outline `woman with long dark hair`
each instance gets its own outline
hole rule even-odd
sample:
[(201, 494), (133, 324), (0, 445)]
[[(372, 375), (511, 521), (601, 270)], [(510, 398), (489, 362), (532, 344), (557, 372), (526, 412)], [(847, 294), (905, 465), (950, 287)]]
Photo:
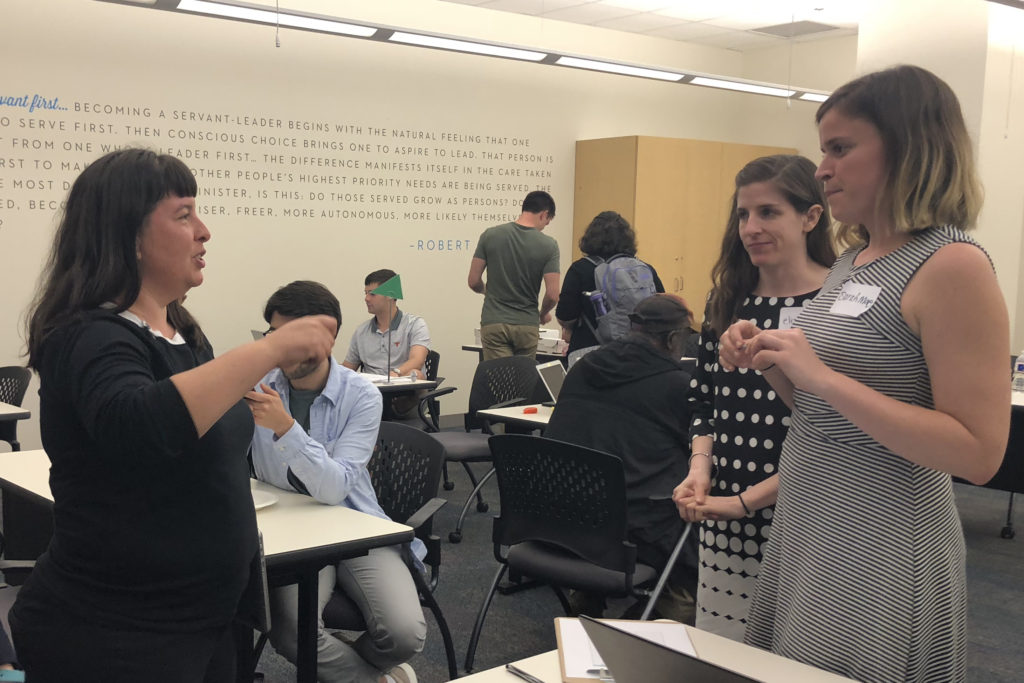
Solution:
[(209, 232), (195, 210), (196, 180), (179, 159), (140, 148), (111, 152), (88, 166), (73, 183), (29, 319), (29, 365), (40, 375), (40, 421), (42, 441), (51, 463), (54, 527), (52, 540), (12, 607), (10, 621), (19, 659), (32, 683), (67, 681), (198, 683), (233, 680), (234, 656), (229, 626), (248, 578), (248, 568), (258, 548), (246, 457), (254, 426), (242, 397), (273, 366), (323, 358), (330, 352), (336, 325), (332, 318), (314, 317), (295, 320), (261, 341), (249, 343), (214, 359), (207, 338), (182, 303), (188, 291), (202, 283)]
[(712, 271), (713, 284), (698, 345), (698, 360), (689, 395), (692, 410), (690, 471), (673, 495), (684, 519), (702, 523), (696, 626), (738, 640), (743, 640), (750, 597), (753, 593), (765, 544), (770, 536), (779, 454), (790, 421), (789, 410), (757, 371), (727, 372), (718, 364), (718, 337), (735, 319), (750, 320), (767, 329), (787, 329), (819, 289), (834, 258), (829, 214), (821, 184), (814, 178), (815, 164), (802, 156), (778, 155), (755, 159), (739, 171), (719, 258)]

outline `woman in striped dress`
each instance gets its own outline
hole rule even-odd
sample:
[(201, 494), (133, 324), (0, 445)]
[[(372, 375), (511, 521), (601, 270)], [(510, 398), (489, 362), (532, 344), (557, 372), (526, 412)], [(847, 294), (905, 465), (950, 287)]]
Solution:
[(764, 548), (769, 536), (777, 487), (779, 454), (790, 420), (790, 411), (758, 371), (724, 372), (718, 365), (717, 335), (737, 319), (751, 320), (763, 328), (785, 329), (817, 292), (835, 258), (829, 229), (831, 222), (821, 185), (815, 178), (815, 165), (808, 158), (792, 155), (762, 157), (747, 164), (735, 177), (736, 188), (719, 258), (712, 271), (714, 286), (708, 302), (699, 342), (698, 360), (688, 397), (691, 407), (691, 456), (688, 476), (672, 494), (684, 520), (699, 523), (700, 554), (696, 626), (741, 642)]
[(793, 405), (792, 425), (782, 450), (776, 514), (748, 622), (746, 642), (862, 681), (962, 681), (965, 677), (966, 614), (965, 549), (950, 474), (981, 484), (997, 471), (1007, 443), (1010, 400), (1006, 368), (1009, 334), (1007, 312), (989, 257), (962, 231), (973, 227), (982, 201), (969, 139), (957, 99), (948, 85), (923, 68), (903, 66), (863, 76), (837, 90), (817, 111), (823, 160), (818, 170), (833, 213), (853, 246), (839, 258), (817, 297), (802, 312), (791, 331), (763, 330), (745, 320), (731, 325), (720, 342), (720, 360), (726, 368), (758, 368), (784, 400)]

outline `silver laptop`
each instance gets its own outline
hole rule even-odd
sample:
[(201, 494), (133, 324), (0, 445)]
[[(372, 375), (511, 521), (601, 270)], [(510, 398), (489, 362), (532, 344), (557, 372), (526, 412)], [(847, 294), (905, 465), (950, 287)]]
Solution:
[(628, 632), (607, 623), (581, 615), (580, 620), (585, 631), (616, 683), (760, 683), (755, 679), (751, 678)]
[(536, 365), (536, 369), (543, 384), (547, 390), (552, 402), (556, 402), (564, 381), (566, 374), (565, 366), (559, 360), (549, 362)]

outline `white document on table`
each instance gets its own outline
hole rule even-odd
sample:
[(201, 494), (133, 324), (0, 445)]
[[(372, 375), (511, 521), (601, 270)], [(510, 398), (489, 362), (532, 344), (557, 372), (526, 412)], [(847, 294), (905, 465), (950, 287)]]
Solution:
[[(558, 631), (558, 641), (566, 678), (598, 679), (602, 676), (598, 673), (588, 673), (588, 670), (601, 669), (605, 664), (577, 618), (555, 618), (555, 627)], [(607, 620), (615, 627), (670, 648), (693, 656), (697, 656), (685, 626), (676, 622), (618, 620)]]
[[(367, 378), (372, 382), (376, 384), (388, 383), (390, 378), (386, 375), (367, 373), (361, 373), (363, 377)], [(396, 377), (392, 376), (390, 379), (390, 383), (411, 383), (415, 381), (413, 377), (409, 376)]]

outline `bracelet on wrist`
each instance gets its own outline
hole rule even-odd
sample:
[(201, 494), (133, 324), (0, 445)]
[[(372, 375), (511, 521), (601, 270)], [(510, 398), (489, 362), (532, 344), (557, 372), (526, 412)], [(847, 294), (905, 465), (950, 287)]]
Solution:
[(748, 517), (752, 515), (752, 512), (748, 506), (745, 502), (740, 493), (736, 493), (737, 497), (743, 508), (745, 512)]
[(776, 362), (772, 362), (767, 366), (759, 371), (762, 373), (766, 372), (770, 370), (776, 366)]

